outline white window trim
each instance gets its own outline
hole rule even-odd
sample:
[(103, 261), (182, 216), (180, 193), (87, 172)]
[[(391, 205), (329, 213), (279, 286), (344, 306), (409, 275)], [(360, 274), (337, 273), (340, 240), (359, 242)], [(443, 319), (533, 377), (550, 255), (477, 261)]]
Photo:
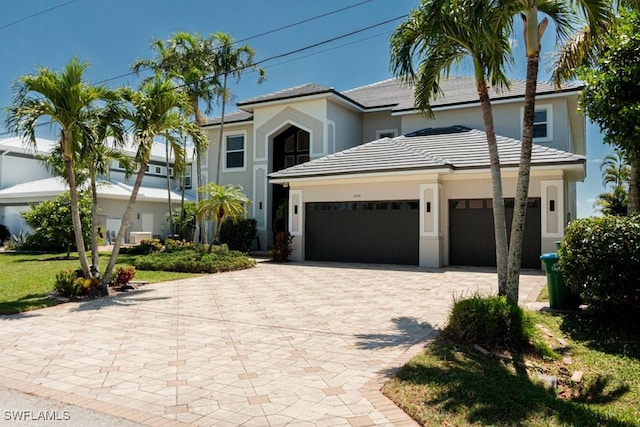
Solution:
[(393, 137), (397, 137), (398, 135), (398, 129), (384, 129), (380, 130), (376, 130), (376, 140), (382, 138), (381, 136), (382, 134), (391, 133), (393, 134)]
[[(247, 150), (248, 146), (247, 131), (236, 131), (236, 132), (223, 133), (223, 139), (222, 162), (222, 172), (245, 172), (247, 169)], [(244, 140), (243, 161), (243, 167), (227, 168), (226, 164), (227, 148), (227, 138), (234, 136), (243, 136)]]
[[(541, 104), (535, 106), (535, 111), (543, 110), (547, 110), (547, 136), (543, 138), (533, 138), (533, 143), (542, 142), (553, 142), (553, 104)], [(522, 126), (524, 114), (524, 107), (521, 107), (520, 110), (521, 135), (522, 135)]]

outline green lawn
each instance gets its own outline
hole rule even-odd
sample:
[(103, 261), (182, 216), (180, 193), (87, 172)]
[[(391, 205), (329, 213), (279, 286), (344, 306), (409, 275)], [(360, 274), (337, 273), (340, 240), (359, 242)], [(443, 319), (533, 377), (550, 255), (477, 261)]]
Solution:
[[(72, 259), (66, 259), (66, 254), (31, 254), (8, 252), (2, 252), (0, 256), (0, 314), (8, 314), (32, 310), (57, 304), (58, 302), (47, 297), (47, 293), (52, 292), (56, 273), (65, 269), (75, 269), (80, 266), (76, 254), (72, 254)], [(139, 281), (155, 282), (172, 280), (196, 276), (196, 274), (155, 271), (137, 271), (134, 280)], [(120, 266), (132, 265), (134, 256), (122, 254), (118, 258), (116, 268)], [(105, 267), (108, 261), (109, 254), (101, 254), (100, 259), (101, 270)]]
[[(440, 338), (401, 369), (397, 376), (384, 386), (382, 391), (422, 425), (471, 426), (477, 425), (524, 426), (638, 426), (640, 418), (640, 334), (635, 322), (608, 319), (582, 314), (566, 314), (532, 313), (535, 323), (542, 325), (552, 332), (554, 339), (541, 332), (541, 337), (558, 347), (557, 338), (566, 339), (571, 357), (570, 364), (565, 360), (547, 360), (527, 355), (514, 355), (514, 360), (528, 361), (536, 367), (526, 369), (520, 364), (501, 361), (493, 357), (482, 356), (471, 348), (461, 348)], [(555, 392), (547, 390), (537, 379), (537, 373), (557, 376), (559, 387)], [(574, 371), (584, 371), (583, 380), (579, 383), (569, 380)]]

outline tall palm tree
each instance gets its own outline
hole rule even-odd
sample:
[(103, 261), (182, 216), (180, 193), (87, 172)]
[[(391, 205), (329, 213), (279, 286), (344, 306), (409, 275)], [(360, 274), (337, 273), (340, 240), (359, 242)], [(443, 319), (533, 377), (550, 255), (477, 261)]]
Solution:
[(144, 178), (146, 167), (149, 162), (154, 138), (159, 136), (164, 138), (172, 147), (176, 163), (182, 163), (184, 153), (180, 142), (182, 137), (188, 136), (200, 142), (205, 138), (200, 127), (191, 122), (185, 112), (188, 108), (189, 99), (183, 92), (177, 91), (173, 82), (157, 74), (156, 77), (143, 83), (139, 91), (135, 91), (128, 89), (123, 90), (123, 98), (130, 103), (130, 109), (126, 116), (131, 124), (134, 141), (137, 147), (136, 160), (139, 167), (130, 198), (122, 218), (121, 225), (116, 238), (115, 244), (102, 280), (104, 285), (109, 281), (133, 211), (139, 189)]
[(605, 156), (600, 166), (602, 174), (603, 184), (606, 186), (612, 183), (614, 188), (628, 186), (630, 177), (631, 168), (625, 157), (624, 152), (617, 150), (612, 154)]
[(214, 233), (212, 237), (212, 241), (209, 247), (209, 253), (212, 250), (224, 219), (229, 218), (235, 220), (244, 218), (248, 211), (250, 201), (244, 193), (242, 187), (231, 185), (220, 185), (213, 183), (208, 183), (206, 186), (200, 187), (198, 191), (207, 195), (198, 205), (198, 217), (205, 219), (216, 219), (216, 225)]
[[(155, 58), (138, 60), (133, 65), (134, 72), (138, 72), (144, 68), (153, 69), (156, 73), (160, 72), (175, 82), (187, 95), (189, 99), (189, 114), (193, 114), (194, 122), (203, 127), (207, 122), (200, 105), (202, 101), (205, 106), (204, 114), (210, 114), (220, 89), (219, 81), (214, 74), (214, 60), (216, 53), (215, 40), (212, 36), (205, 38), (200, 33), (176, 32), (166, 42), (157, 39), (153, 41), (152, 48), (156, 54)], [(202, 157), (207, 155), (209, 141), (206, 139), (201, 141), (194, 141), (194, 153), (196, 164), (197, 183), (202, 177)]]
[(65, 167), (66, 179), (70, 188), (72, 223), (81, 268), (84, 275), (89, 278), (90, 272), (83, 236), (78, 206), (78, 193), (74, 170), (74, 159), (82, 144), (81, 135), (86, 134), (85, 128), (90, 119), (94, 116), (101, 100), (109, 96), (110, 91), (105, 86), (93, 86), (86, 83), (83, 76), (88, 64), (79, 62), (75, 57), (59, 72), (43, 67), (38, 68), (36, 73), (19, 77), (14, 86), (13, 105), (7, 109), (6, 125), (11, 132), (22, 137), (31, 147), (36, 145), (35, 127), (38, 121), (45, 117), (60, 127), (59, 147), (62, 154)]
[[(564, 0), (560, 1), (542, 0), (519, 0), (510, 3), (510, 7), (518, 9), (513, 13), (520, 13), (524, 28), (524, 41), (526, 51), (527, 71), (524, 100), (521, 152), (510, 238), (507, 278), (507, 300), (514, 304), (518, 303), (519, 282), (526, 215), (528, 202), (535, 108), (535, 102), (542, 37), (551, 18), (555, 25), (557, 45), (563, 46), (570, 39), (569, 35), (576, 31), (576, 22), (586, 21), (593, 35), (611, 19), (607, 0)], [(547, 15), (540, 21), (538, 20), (540, 13)]]
[(217, 32), (212, 36), (216, 43), (216, 53), (214, 57), (214, 73), (216, 77), (222, 76), (222, 82), (221, 89), (218, 93), (221, 107), (221, 114), (218, 145), (217, 150), (217, 162), (215, 183), (219, 184), (223, 138), (225, 111), (226, 102), (231, 99), (231, 95), (228, 89), (228, 81), (229, 75), (239, 81), (243, 73), (249, 70), (253, 70), (259, 73), (258, 83), (263, 82), (266, 78), (266, 71), (254, 64), (255, 51), (248, 45), (234, 47), (235, 43), (230, 35), (222, 32)]
[(499, 90), (508, 86), (505, 69), (511, 62), (509, 36), (511, 14), (505, 14), (499, 1), (473, 0), (422, 0), (420, 4), (394, 32), (391, 38), (391, 68), (395, 75), (415, 88), (416, 107), (433, 118), (430, 103), (441, 94), (440, 78), (448, 75), (451, 69), (466, 59), (472, 62), (478, 95), (481, 105), (490, 159), (498, 283), (500, 294), (506, 293), (508, 246), (506, 228), (506, 219), (499, 158), (491, 103), (489, 93), (489, 84)]

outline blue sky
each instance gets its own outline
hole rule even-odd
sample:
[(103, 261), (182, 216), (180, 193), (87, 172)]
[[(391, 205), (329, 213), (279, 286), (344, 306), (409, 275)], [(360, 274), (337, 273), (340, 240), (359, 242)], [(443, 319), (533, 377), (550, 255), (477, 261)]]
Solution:
[[(2, 1), (0, 20), (0, 54), (3, 59), (0, 69), (0, 107), (10, 106), (12, 93), (11, 86), (18, 76), (33, 72), (38, 65), (59, 69), (74, 56), (91, 64), (86, 77), (92, 83), (129, 73), (131, 63), (138, 58), (152, 57), (150, 44), (153, 38), (165, 39), (176, 31), (199, 32), (206, 35), (218, 31), (228, 32), (237, 40), (244, 39), (348, 6), (363, 3), (350, 9), (280, 31), (246, 40), (256, 51), (258, 61), (269, 58), (404, 15), (418, 4), (418, 0), (313, 0), (236, 0), (229, 2), (206, 0), (38, 0)], [(345, 90), (390, 78), (388, 41), (390, 33), (401, 21), (396, 21), (290, 56), (265, 62), (263, 66), (268, 74), (267, 82), (258, 85), (256, 73), (246, 73), (232, 91), (239, 100), (310, 82), (331, 86), (338, 90)], [(587, 180), (578, 187), (579, 216), (587, 216), (593, 213), (593, 200), (602, 190), (599, 165), (602, 158), (611, 151), (593, 126), (589, 126), (587, 142), (588, 158)], [(511, 78), (525, 78), (524, 55), (520, 46), (522, 41), (515, 38), (516, 65), (509, 74)], [(137, 86), (139, 79), (134, 74), (108, 82), (112, 86)], [(547, 57), (555, 44), (550, 30), (543, 41)], [(2, 27), (57, 5), (61, 7), (6, 27)], [(540, 80), (547, 79), (543, 65)], [(41, 136), (48, 137), (48, 128), (44, 127)], [(469, 74), (463, 68), (459, 74)]]

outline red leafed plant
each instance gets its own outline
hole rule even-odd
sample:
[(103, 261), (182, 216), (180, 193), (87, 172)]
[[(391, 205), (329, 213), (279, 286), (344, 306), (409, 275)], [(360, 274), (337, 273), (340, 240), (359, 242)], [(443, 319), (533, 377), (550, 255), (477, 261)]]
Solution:
[(113, 284), (117, 287), (122, 287), (127, 285), (135, 276), (136, 271), (133, 266), (130, 266), (126, 268), (119, 267), (116, 272)]

